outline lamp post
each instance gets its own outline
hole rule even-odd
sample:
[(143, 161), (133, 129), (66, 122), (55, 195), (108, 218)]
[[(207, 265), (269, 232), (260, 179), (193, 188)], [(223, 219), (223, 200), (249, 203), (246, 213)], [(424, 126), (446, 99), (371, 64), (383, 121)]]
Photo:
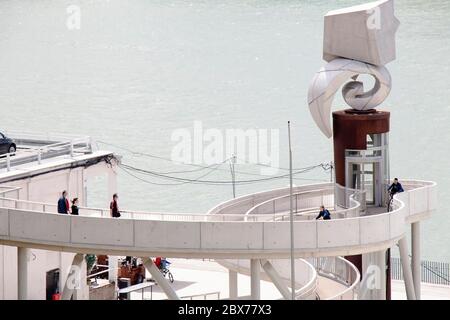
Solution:
[(293, 183), (292, 160), (291, 138), (290, 129), (290, 121), (288, 121), (288, 129), (289, 151), (289, 161), (290, 183), (290, 242), (291, 240), (290, 248), (291, 270), (291, 288), (292, 300), (295, 300), (295, 271), (294, 248), (294, 228), (293, 205)]
[(233, 197), (234, 199), (236, 197), (235, 180), (235, 170), (236, 156), (237, 155), (233, 154), (230, 160), (230, 170), (232, 179), (232, 183)]

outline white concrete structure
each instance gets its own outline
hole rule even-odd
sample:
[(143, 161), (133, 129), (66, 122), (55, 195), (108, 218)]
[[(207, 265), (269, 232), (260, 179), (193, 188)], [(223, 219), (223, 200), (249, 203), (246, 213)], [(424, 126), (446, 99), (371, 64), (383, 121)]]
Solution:
[(394, 60), (396, 56), (395, 35), (400, 23), (394, 14), (394, 0), (383, 0), (331, 11), (324, 16), (324, 22), (323, 59), (329, 62), (337, 58), (343, 58), (365, 62), (377, 66), (382, 66)]
[[(84, 137), (36, 135), (8, 133), (18, 143), (18, 150), (15, 156), (0, 159), (0, 197), (9, 196), (27, 201), (35, 201), (53, 203), (47, 210), (56, 211), (55, 203), (60, 196), (62, 190), (67, 190), (70, 197), (78, 197), (81, 204), (86, 204), (88, 188), (91, 180), (99, 176), (105, 176), (111, 186), (115, 186), (116, 174), (113, 167), (106, 162), (113, 155), (109, 152), (101, 151), (93, 151), (90, 138)], [(50, 251), (19, 246), (8, 246), (0, 245), (0, 299), (15, 299), (19, 298), (28, 299), (46, 299), (47, 272), (55, 271), (55, 276), (59, 276), (59, 288), (62, 293), (75, 254), (58, 251)], [(74, 299), (88, 299), (88, 287), (85, 285), (74, 292)], [(35, 225), (29, 227), (35, 230), (49, 231), (44, 221), (37, 220)], [(81, 277), (86, 277), (86, 267), (84, 259), (81, 263)], [(0, 225), (2, 231), (6, 226), (3, 220)], [(3, 191), (14, 189), (8, 193)], [(105, 199), (107, 193), (105, 189)]]
[[(114, 255), (155, 256), (194, 258), (251, 259), (255, 261), (268, 258), (287, 263), (290, 250), (288, 235), (289, 224), (284, 217), (288, 214), (283, 210), (255, 215), (245, 215), (251, 208), (270, 199), (279, 198), (288, 193), (288, 189), (278, 189), (233, 199), (218, 206), (206, 214), (172, 214), (133, 212), (123, 212), (123, 218), (117, 219), (109, 218), (108, 210), (81, 208), (80, 216), (56, 215), (53, 205), (5, 197), (0, 200), (0, 243), (13, 246), (77, 253), (90, 253)], [(408, 191), (396, 196), (393, 211), (369, 216), (358, 216), (353, 208), (334, 211), (335, 219), (328, 221), (310, 220), (311, 215), (307, 210), (297, 215), (294, 227), (296, 232), (295, 257), (301, 258), (344, 255), (378, 251), (392, 246), (405, 236), (406, 229), (410, 222), (427, 218), (436, 207), (436, 188), (434, 183), (419, 181), (411, 181), (404, 184)], [(308, 195), (304, 203), (332, 201), (333, 196), (331, 183), (295, 187), (295, 193)], [(258, 275), (254, 276), (254, 298), (258, 297)], [(276, 270), (282, 276), (283, 267), (277, 266)], [(254, 275), (258, 266), (254, 261), (252, 270)], [(17, 193), (16, 188), (9, 193)], [(351, 211), (351, 217), (345, 217)], [(230, 269), (240, 270), (234, 266)], [(355, 298), (356, 290), (351, 296)], [(356, 208), (360, 205), (355, 201)]]

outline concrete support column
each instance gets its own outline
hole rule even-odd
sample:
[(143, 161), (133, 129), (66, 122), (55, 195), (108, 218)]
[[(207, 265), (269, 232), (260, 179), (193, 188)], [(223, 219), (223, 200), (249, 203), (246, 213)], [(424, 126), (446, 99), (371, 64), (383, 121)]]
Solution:
[(84, 254), (77, 253), (74, 257), (65, 282), (61, 297), (61, 300), (70, 300), (75, 290), (81, 289), (81, 281), (83, 281), (82, 276), (81, 278), (82, 273), (81, 269), (84, 259)]
[(258, 259), (251, 259), (250, 263), (251, 265), (251, 299), (254, 300), (260, 300), (260, 260)]
[(109, 270), (108, 275), (108, 279), (110, 283), (115, 283), (117, 287), (117, 283), (118, 265), (118, 257), (116, 256), (108, 256), (108, 266)]
[(161, 288), (167, 296), (169, 300), (179, 300), (179, 298), (175, 291), (164, 277), (161, 272), (158, 268), (153, 262), (151, 258), (145, 257), (147, 258), (142, 258), (145, 268), (149, 271), (153, 278)]
[(381, 284), (379, 292), (377, 292), (377, 298), (380, 300), (386, 300), (386, 250), (382, 250), (375, 253), (377, 262), (378, 262), (378, 266), (381, 270), (380, 275), (380, 280)]
[(236, 300), (238, 296), (238, 274), (236, 271), (230, 270), (229, 271), (229, 299), (234, 300)]
[(409, 300), (414, 300), (416, 299), (413, 280), (410, 262), (409, 260), (408, 249), (408, 245), (405, 237), (403, 237), (403, 238), (399, 240), (399, 245), (403, 274), (405, 286), (408, 301)]
[(386, 300), (386, 251), (381, 249), (381, 251), (373, 252), (362, 255), (362, 268), (363, 272), (361, 285), (360, 288), (360, 300)]
[(421, 292), (421, 268), (420, 245), (420, 222), (412, 223), (411, 227), (412, 259), (411, 263), (412, 265), (412, 273), (414, 285), (416, 300), (420, 300)]
[(261, 261), (261, 265), (263, 269), (272, 282), (282, 295), (284, 299), (288, 300), (292, 300), (292, 296), (291, 292), (286, 284), (278, 273), (273, 266), (268, 260), (259, 260)]
[(20, 247), (18, 247), (18, 257), (17, 255), (18, 261), (18, 299), (21, 300), (27, 300), (28, 296), (28, 248)]

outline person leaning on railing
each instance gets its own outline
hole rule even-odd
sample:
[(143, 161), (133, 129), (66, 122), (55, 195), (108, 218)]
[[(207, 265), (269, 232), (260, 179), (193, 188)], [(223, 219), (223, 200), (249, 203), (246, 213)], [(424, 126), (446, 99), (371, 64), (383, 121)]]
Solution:
[(321, 219), (319, 218), (323, 218), (323, 220), (330, 220), (331, 218), (330, 212), (326, 209), (325, 208), (323, 204), (321, 207), (320, 205), (320, 211), (317, 217), (316, 216), (316, 220)]

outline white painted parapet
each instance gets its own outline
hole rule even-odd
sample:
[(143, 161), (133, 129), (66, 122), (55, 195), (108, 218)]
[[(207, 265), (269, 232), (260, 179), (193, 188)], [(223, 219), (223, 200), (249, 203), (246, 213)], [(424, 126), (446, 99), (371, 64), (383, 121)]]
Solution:
[[(130, 218), (115, 219), (107, 217), (84, 216), (81, 208), (80, 216), (60, 215), (53, 213), (45, 213), (36, 206), (31, 210), (15, 209), (18, 202), (13, 199), (0, 201), (0, 243), (10, 245), (79, 253), (91, 253), (115, 255), (156, 256), (162, 255), (175, 257), (194, 258), (288, 258), (290, 253), (289, 221), (268, 221), (263, 215), (257, 216), (254, 221), (244, 221), (244, 213), (259, 202), (286, 194), (289, 189), (278, 189), (229, 201), (214, 209), (217, 214), (195, 215), (186, 214), (126, 213)], [(406, 184), (407, 191), (396, 196), (394, 202), (394, 210), (388, 213), (323, 221), (307, 220), (294, 222), (295, 237), (295, 257), (303, 257), (349, 255), (381, 250), (393, 246), (405, 233), (407, 224), (405, 220), (420, 219), (427, 216), (436, 208), (435, 183), (412, 181)], [(295, 188), (295, 192), (318, 189), (318, 184)], [(93, 209), (85, 209), (90, 215)]]

